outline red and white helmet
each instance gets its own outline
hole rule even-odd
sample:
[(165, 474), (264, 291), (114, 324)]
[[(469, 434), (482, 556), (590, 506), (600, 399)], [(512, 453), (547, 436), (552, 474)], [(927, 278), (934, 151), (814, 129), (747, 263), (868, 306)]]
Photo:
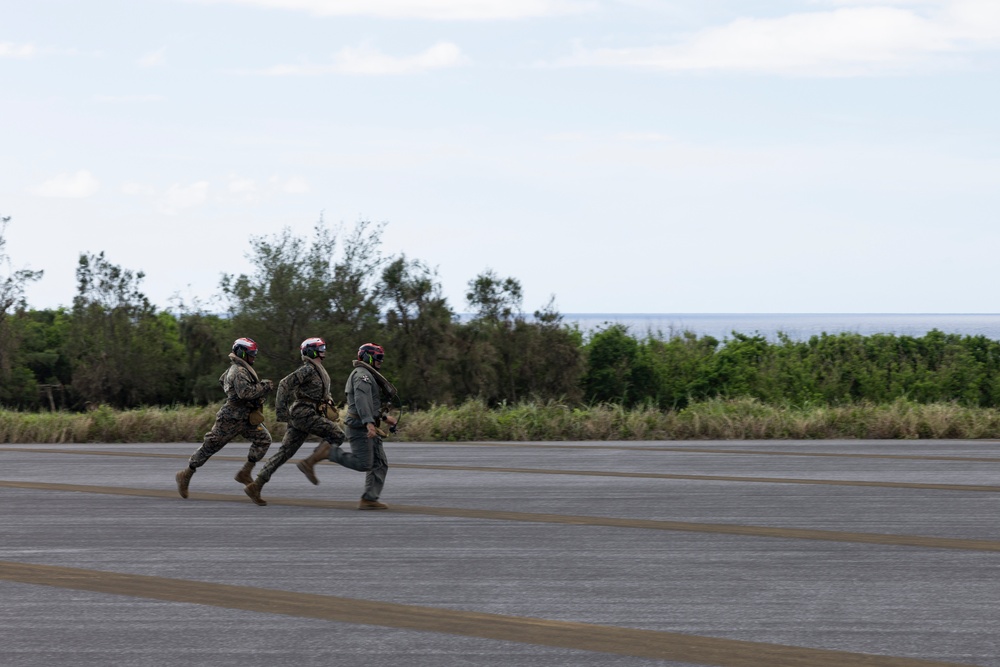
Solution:
[(232, 351), (236, 356), (244, 360), (255, 357), (258, 353), (258, 344), (252, 339), (247, 337), (237, 338), (233, 345)]
[(375, 362), (382, 362), (384, 357), (384, 349), (379, 345), (372, 343), (366, 343), (361, 345), (358, 351), (358, 360), (371, 365)]
[(319, 352), (326, 352), (326, 342), (321, 338), (315, 337), (305, 339), (300, 345), (300, 352), (303, 357), (312, 358), (318, 358)]

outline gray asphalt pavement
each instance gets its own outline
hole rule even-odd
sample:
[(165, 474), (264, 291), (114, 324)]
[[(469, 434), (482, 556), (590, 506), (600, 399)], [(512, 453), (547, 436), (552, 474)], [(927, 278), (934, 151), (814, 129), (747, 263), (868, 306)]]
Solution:
[(248, 448), (232, 442), (193, 477), (189, 500), (178, 498), (173, 478), (196, 444), (0, 445), (0, 667), (356, 665), (472, 666), (499, 665), (718, 665), (724, 667), (959, 664), (1000, 667), (1000, 449), (991, 441), (701, 441), (636, 443), (386, 443), (390, 470), (383, 499), (389, 512), (356, 511), (363, 475), (328, 463), (316, 467), (321, 484), (313, 487), (290, 461), (263, 491), (269, 506), (255, 507), (232, 478)]

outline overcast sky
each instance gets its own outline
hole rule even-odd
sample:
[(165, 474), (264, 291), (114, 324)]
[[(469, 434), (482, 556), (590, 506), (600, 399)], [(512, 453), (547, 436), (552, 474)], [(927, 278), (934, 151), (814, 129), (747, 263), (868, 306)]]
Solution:
[(45, 271), (28, 292), (30, 306), (48, 308), (72, 303), (78, 255), (103, 251), (110, 262), (147, 274), (141, 288), (161, 308), (174, 296), (205, 301), (218, 294), (220, 274), (248, 272), (249, 238), (283, 230), (308, 236), (318, 219), (350, 228), (360, 219), (386, 223), (383, 248), (435, 266), (452, 308), (463, 313), (467, 282), (486, 269), (521, 280), (528, 313), (550, 300), (564, 313), (831, 312), (1000, 312), (1000, 2), (994, 0), (238, 0), (0, 0), (0, 215), (11, 217), (6, 236), (11, 267)]

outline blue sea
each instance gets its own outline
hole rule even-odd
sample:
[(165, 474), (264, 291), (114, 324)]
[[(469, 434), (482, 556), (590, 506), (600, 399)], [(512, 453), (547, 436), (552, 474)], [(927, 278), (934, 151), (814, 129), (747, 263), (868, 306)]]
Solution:
[(671, 313), (651, 314), (563, 313), (563, 321), (568, 324), (576, 323), (582, 331), (589, 333), (604, 328), (610, 324), (623, 324), (634, 336), (643, 337), (648, 333), (664, 337), (689, 331), (699, 336), (710, 335), (721, 340), (733, 337), (733, 332), (750, 335), (763, 335), (769, 340), (775, 341), (780, 331), (793, 340), (806, 340), (815, 335), (847, 332), (870, 335), (879, 333), (914, 336), (919, 337), (934, 329), (947, 333), (972, 336), (981, 335), (994, 340), (1000, 339), (1000, 314), (780, 314)]

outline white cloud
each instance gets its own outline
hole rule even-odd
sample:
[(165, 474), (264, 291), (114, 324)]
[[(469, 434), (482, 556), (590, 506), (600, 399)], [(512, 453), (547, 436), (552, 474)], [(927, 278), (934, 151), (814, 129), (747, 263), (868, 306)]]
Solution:
[(122, 193), (129, 196), (144, 198), (153, 202), (158, 212), (167, 215), (174, 215), (185, 209), (190, 209), (212, 201), (226, 206), (237, 205), (256, 205), (273, 197), (283, 195), (295, 195), (310, 192), (310, 187), (307, 181), (299, 177), (286, 177), (274, 175), (265, 180), (259, 180), (230, 173), (224, 186), (213, 188), (209, 181), (200, 181), (189, 184), (174, 184), (164, 190), (138, 182), (125, 182), (120, 189)]
[[(33, 58), (37, 56), (78, 56), (82, 54), (76, 49), (44, 47), (38, 47), (31, 43), (0, 42), (0, 58), (18, 58), (22, 59)], [(92, 53), (88, 55), (96, 55)]]
[(227, 190), (227, 197), (220, 198), (221, 201), (248, 203), (257, 203), (265, 199), (282, 194), (301, 194), (309, 192), (310, 188), (307, 181), (298, 177), (284, 177), (277, 175), (272, 175), (266, 182), (261, 183), (254, 179), (230, 175)]
[(201, 181), (188, 185), (173, 184), (169, 187), (159, 203), (159, 211), (164, 214), (173, 215), (183, 209), (187, 209), (199, 206), (205, 203), (208, 197), (209, 183), (205, 181)]
[(67, 173), (60, 174), (36, 187), (31, 189), (32, 194), (43, 197), (58, 198), (83, 198), (91, 196), (99, 190), (100, 183), (88, 170), (81, 170), (71, 174)]
[(147, 67), (153, 67), (162, 66), (165, 62), (165, 48), (159, 48), (161, 49), (144, 54), (137, 62), (138, 66), (146, 68)]
[(954, 0), (809, 0), (809, 4), (815, 5), (836, 6), (900, 6), (912, 7), (943, 6)]
[(262, 187), (255, 179), (242, 177), (235, 175), (230, 175), (224, 192), (218, 195), (215, 199), (224, 205), (231, 205), (235, 204), (252, 205), (260, 203), (267, 194), (267, 186)]
[(155, 189), (149, 186), (133, 182), (122, 184), (121, 189), (122, 193), (131, 196), (140, 196), (147, 197), (154, 196), (156, 193)]
[(354, 47), (346, 47), (334, 55), (332, 63), (328, 64), (303, 63), (296, 65), (280, 65), (267, 68), (257, 73), (272, 76), (320, 75), (325, 74), (374, 75), (398, 75), (461, 66), (469, 61), (453, 43), (441, 42), (416, 55), (399, 57), (390, 56), (368, 46)]
[(151, 94), (139, 95), (120, 95), (116, 96), (110, 95), (95, 95), (93, 99), (97, 102), (104, 103), (122, 103), (126, 104), (145, 103), (155, 103), (167, 100), (163, 95)]
[(21, 58), (29, 58), (39, 53), (34, 45), (30, 43), (22, 44), (18, 44), (7, 42), (0, 42), (0, 57)]
[(206, 3), (225, 3), (304, 12), (320, 16), (366, 16), (390, 19), (468, 20), (500, 20), (533, 18), (582, 12), (592, 10), (596, 5), (595, 0), (188, 0)]
[(776, 18), (742, 18), (725, 25), (705, 29), (669, 45), (633, 48), (583, 50), (560, 64), (641, 68), (674, 71), (739, 71), (821, 76), (847, 76), (908, 71), (946, 56), (953, 60), (974, 49), (996, 48), (1000, 39), (1000, 3), (993, 0), (956, 0), (927, 3), (880, 2), (878, 7), (864, 0), (831, 0), (837, 5), (849, 5), (834, 10), (799, 13)]
[(235, 177), (232, 177), (228, 187), (228, 192), (235, 194), (255, 194), (257, 191), (257, 185), (254, 180)]
[(274, 186), (278, 188), (280, 192), (287, 194), (302, 194), (310, 192), (311, 188), (306, 180), (298, 177), (291, 177), (284, 180), (274, 175), (270, 181)]
[(955, 34), (955, 39), (989, 44), (996, 47), (1000, 40), (1000, 3), (995, 0), (956, 0), (948, 3), (943, 15), (944, 21)]
[(548, 141), (560, 143), (578, 143), (587, 141), (591, 138), (587, 135), (579, 132), (559, 132), (546, 135), (545, 139)]
[(670, 142), (674, 140), (673, 137), (659, 133), (623, 133), (617, 136), (622, 140), (627, 142), (644, 143), (655, 143)]

